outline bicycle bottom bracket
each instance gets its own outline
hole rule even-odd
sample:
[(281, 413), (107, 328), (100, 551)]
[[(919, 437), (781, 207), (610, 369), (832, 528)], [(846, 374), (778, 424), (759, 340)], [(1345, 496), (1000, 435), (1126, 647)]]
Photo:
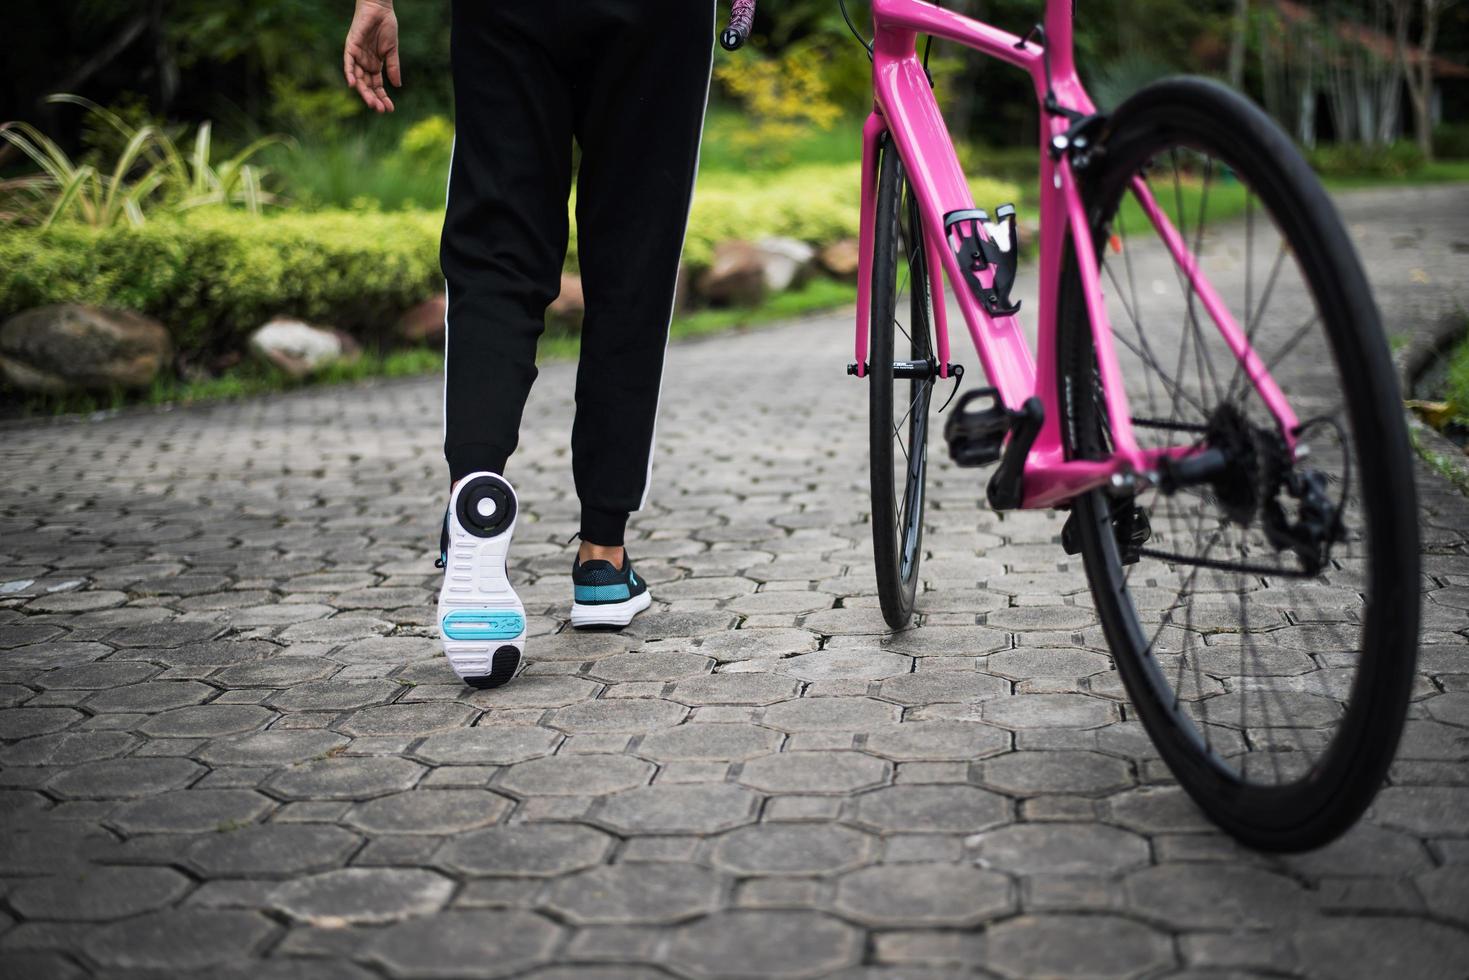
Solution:
[(508, 485), (503, 479), (493, 475), (484, 475), (473, 478), (458, 494), (457, 516), (461, 525), (470, 533), (479, 537), (493, 537), (503, 532), (514, 518), (516, 511), (515, 498)]

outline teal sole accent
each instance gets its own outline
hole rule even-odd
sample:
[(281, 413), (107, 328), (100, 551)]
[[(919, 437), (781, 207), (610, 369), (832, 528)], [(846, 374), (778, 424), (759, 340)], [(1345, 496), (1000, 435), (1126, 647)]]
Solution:
[(615, 584), (613, 585), (575, 585), (574, 590), (574, 600), (579, 603), (618, 602), (628, 600), (631, 596), (631, 590), (627, 584)]
[(525, 620), (523, 614), (512, 611), (489, 610), (454, 610), (444, 617), (441, 628), (447, 637), (457, 640), (513, 640), (525, 632)]

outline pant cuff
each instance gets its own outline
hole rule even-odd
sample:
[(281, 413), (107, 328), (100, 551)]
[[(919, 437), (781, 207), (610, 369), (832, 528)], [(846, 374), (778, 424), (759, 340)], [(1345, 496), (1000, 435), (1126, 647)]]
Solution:
[(620, 546), (624, 544), (624, 536), (629, 514), (624, 511), (606, 511), (583, 506), (582, 510), (579, 536), (585, 541), (602, 546)]
[(502, 476), (509, 454), (490, 444), (484, 443), (464, 443), (445, 447), (445, 455), (449, 467), (451, 484), (455, 483), (471, 473), (485, 471)]

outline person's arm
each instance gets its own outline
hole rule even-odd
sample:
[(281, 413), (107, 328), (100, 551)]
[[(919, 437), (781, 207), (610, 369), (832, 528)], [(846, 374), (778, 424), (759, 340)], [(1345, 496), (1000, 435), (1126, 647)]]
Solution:
[(356, 10), (346, 38), (344, 53), (344, 77), (348, 86), (354, 88), (366, 104), (380, 113), (394, 111), (394, 105), (385, 88), (384, 78), (396, 88), (402, 85), (398, 46), (398, 26), (391, 0), (356, 0)]

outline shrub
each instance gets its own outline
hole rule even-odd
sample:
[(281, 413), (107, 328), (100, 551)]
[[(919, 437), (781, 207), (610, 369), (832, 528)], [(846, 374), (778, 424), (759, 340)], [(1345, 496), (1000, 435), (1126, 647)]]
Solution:
[(1451, 124), (1445, 123), (1435, 127), (1433, 134), (1433, 143), (1435, 155), (1442, 158), (1456, 160), (1469, 159), (1469, 123), (1459, 123)]
[(1337, 178), (1368, 177), (1404, 177), (1421, 170), (1425, 163), (1422, 153), (1415, 144), (1409, 141), (1399, 141), (1389, 145), (1370, 147), (1355, 143), (1338, 143), (1319, 146), (1309, 151), (1308, 158), (1314, 169), (1324, 177)]
[[(336, 326), (368, 340), (379, 339), (403, 311), (442, 288), (437, 242), (443, 216), (437, 211), (326, 211), (255, 216), (213, 207), (157, 219), (141, 226), (91, 227), (64, 221), (48, 229), (0, 227), (0, 318), (31, 307), (60, 302), (81, 302), (132, 310), (157, 318), (171, 329), (179, 351), (211, 354), (241, 347), (248, 333), (272, 316), (287, 315)], [(686, 241), (684, 261), (694, 266), (708, 265), (718, 241), (782, 235), (821, 244), (858, 234), (858, 164), (803, 167), (769, 176), (717, 174), (700, 181)], [(1018, 188), (998, 181), (973, 180), (975, 199), (986, 206), (1018, 198)], [(574, 228), (567, 263), (576, 267)]]
[(213, 209), (135, 227), (122, 225), (100, 229), (65, 222), (48, 229), (0, 230), (0, 316), (56, 302), (82, 302), (133, 310), (157, 318), (169, 327), (180, 350), (211, 352), (240, 347), (247, 333), (274, 315), (295, 315), (370, 337), (392, 325), (398, 314), (440, 287), (436, 242), (441, 217), (435, 213), (331, 213), (252, 216)]

